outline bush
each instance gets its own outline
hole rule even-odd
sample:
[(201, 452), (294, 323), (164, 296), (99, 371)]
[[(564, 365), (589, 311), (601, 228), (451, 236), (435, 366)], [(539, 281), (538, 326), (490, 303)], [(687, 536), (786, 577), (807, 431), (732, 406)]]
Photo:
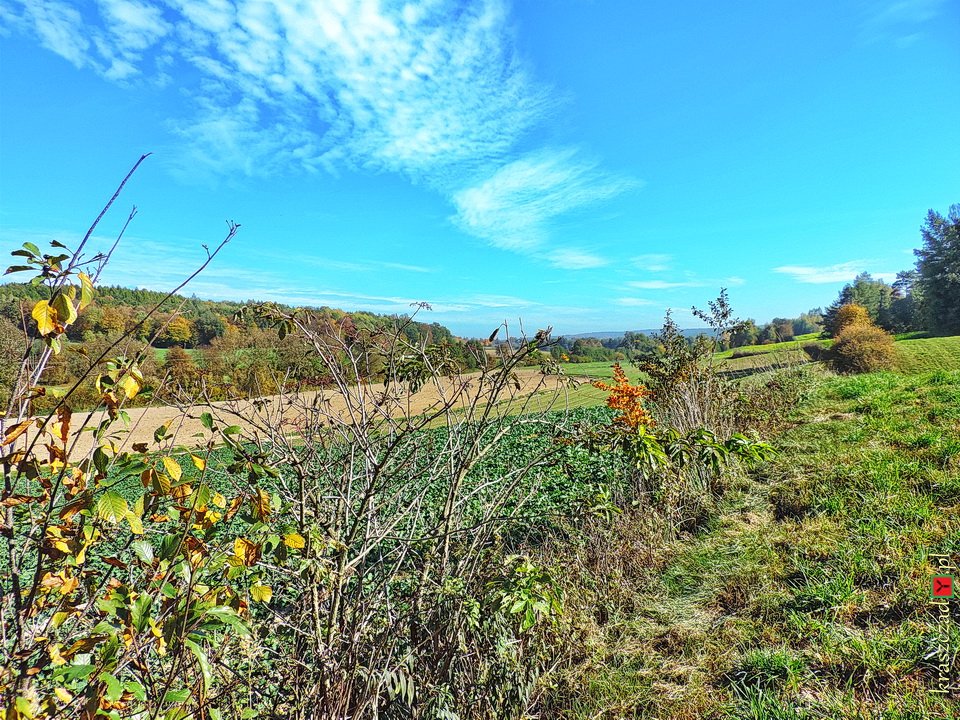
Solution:
[(860, 305), (853, 303), (842, 306), (837, 312), (833, 325), (833, 333), (835, 337), (839, 337), (846, 328), (857, 326), (865, 326), (872, 325), (872, 321), (866, 308)]
[(836, 371), (842, 373), (868, 373), (891, 368), (895, 356), (894, 339), (890, 334), (873, 325), (853, 325), (845, 328), (837, 337), (836, 341), (829, 351), (830, 363)]

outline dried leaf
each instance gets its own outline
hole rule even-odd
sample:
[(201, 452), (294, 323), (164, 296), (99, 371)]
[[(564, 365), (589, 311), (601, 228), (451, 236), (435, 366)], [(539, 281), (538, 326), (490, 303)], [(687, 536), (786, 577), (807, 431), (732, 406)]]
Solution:
[(260, 555), (260, 549), (258, 545), (244, 538), (235, 538), (234, 545), (235, 556), (246, 566), (251, 566), (255, 565)]

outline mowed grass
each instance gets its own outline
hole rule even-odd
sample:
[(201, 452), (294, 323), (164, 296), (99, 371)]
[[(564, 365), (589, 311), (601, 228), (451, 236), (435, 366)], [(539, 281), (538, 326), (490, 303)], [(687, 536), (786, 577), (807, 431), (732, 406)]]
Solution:
[(895, 369), (905, 374), (913, 374), (943, 370), (960, 370), (960, 336), (907, 339), (896, 342), (897, 357), (895, 363)]
[[(699, 533), (662, 544), (640, 568), (619, 577), (625, 601), (583, 632), (592, 637), (592, 652), (557, 685), (564, 693), (557, 717), (581, 720), (592, 718), (832, 719), (914, 720), (959, 717), (960, 703), (935, 692), (943, 657), (955, 681), (960, 647), (960, 600), (951, 601), (951, 620), (941, 624), (929, 597), (930, 578), (937, 570), (930, 555), (944, 552), (960, 564), (960, 372), (939, 372), (915, 376), (888, 373), (827, 379), (794, 417), (795, 425), (773, 440), (782, 454), (744, 476), (728, 478), (715, 518)], [(626, 551), (632, 527), (612, 528), (608, 552)], [(607, 561), (608, 567), (637, 566), (631, 549), (630, 556)]]

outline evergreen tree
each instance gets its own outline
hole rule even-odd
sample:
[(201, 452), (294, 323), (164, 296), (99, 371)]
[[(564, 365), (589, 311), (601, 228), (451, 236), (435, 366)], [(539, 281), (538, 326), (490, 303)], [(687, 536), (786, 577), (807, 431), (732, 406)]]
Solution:
[(930, 209), (925, 224), (921, 229), (924, 242), (923, 247), (914, 251), (917, 258), (917, 270), (919, 274), (919, 285), (923, 299), (923, 308), (927, 329), (948, 334), (960, 334), (960, 204), (955, 204), (950, 207), (947, 218)]

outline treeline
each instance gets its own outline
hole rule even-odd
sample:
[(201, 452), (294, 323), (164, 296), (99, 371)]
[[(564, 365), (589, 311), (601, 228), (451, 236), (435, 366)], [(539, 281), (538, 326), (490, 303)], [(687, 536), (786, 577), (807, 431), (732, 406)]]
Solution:
[[(91, 363), (121, 337), (124, 341), (110, 354), (137, 358), (145, 381), (142, 403), (173, 401), (188, 395), (202, 394), (213, 400), (273, 393), (283, 389), (329, 386), (330, 376), (311, 345), (298, 334), (282, 334), (260, 315), (242, 312), (249, 303), (210, 301), (176, 295), (166, 300), (164, 293), (113, 286), (99, 287), (95, 301), (66, 329), (64, 351), (50, 359), (45, 379), (52, 392), (34, 402), (37, 412), (55, 401), (56, 387), (66, 388), (88, 373)], [(406, 341), (419, 347), (433, 347), (440, 363), (463, 370), (473, 370), (491, 361), (480, 341), (458, 339), (443, 324), (418, 322), (407, 315), (381, 315), (323, 307), (303, 309), (313, 329), (321, 335), (343, 342), (342, 372), (354, 382), (378, 382), (384, 379), (388, 360), (384, 354), (384, 339), (399, 329)], [(29, 284), (0, 284), (0, 379), (6, 380), (24, 352), (24, 341), (31, 342), (34, 355), (42, 348), (31, 312), (38, 301), (46, 298), (47, 289)], [(92, 373), (76, 397), (81, 403), (88, 394), (91, 404), (97, 395)], [(277, 305), (282, 310), (293, 311), (289, 306)]]

